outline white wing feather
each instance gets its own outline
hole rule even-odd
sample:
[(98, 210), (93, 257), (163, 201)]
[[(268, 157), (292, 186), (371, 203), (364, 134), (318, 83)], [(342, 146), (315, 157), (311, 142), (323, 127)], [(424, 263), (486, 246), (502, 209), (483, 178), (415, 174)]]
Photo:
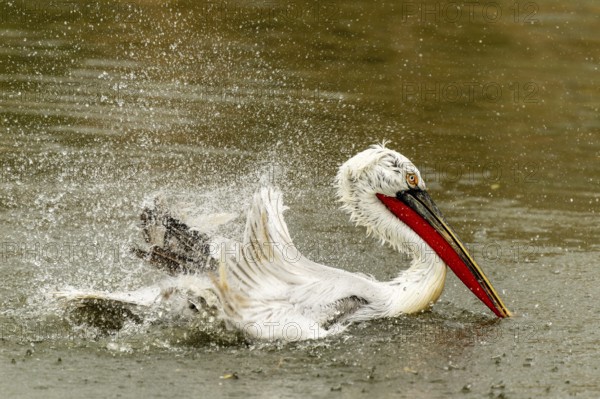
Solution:
[(281, 338), (286, 340), (320, 338), (344, 326), (335, 324), (329, 326), (327, 322), (338, 316), (339, 310), (335, 305), (340, 301), (360, 294), (360, 299), (366, 303), (378, 300), (377, 283), (364, 275), (356, 274), (318, 264), (307, 259), (296, 250), (283, 217), (284, 208), (281, 193), (271, 188), (263, 188), (256, 193), (249, 211), (243, 244), (236, 244), (235, 250), (230, 247), (222, 253), (219, 279), (215, 282), (225, 311), (230, 321), (250, 335), (268, 339)]

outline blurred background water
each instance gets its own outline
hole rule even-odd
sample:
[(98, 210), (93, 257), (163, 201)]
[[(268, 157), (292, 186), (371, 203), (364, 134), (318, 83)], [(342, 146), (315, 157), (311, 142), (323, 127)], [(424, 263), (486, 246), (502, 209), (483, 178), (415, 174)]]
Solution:
[[(599, 253), (600, 107), (600, 6), (597, 2), (309, 1), (16, 1), (0, 2), (0, 368), (2, 392), (17, 397), (89, 395), (109, 397), (217, 396), (269, 397), (341, 396), (450, 397), (598, 397), (597, 375), (600, 364), (596, 273)], [(238, 344), (198, 335), (192, 327), (153, 324), (147, 330), (101, 335), (73, 322), (49, 294), (66, 287), (114, 290), (135, 288), (159, 280), (162, 275), (131, 256), (128, 249), (137, 236), (137, 220), (142, 204), (161, 193), (203, 212), (222, 210), (241, 213), (261, 181), (279, 186), (286, 195), (288, 224), (299, 249), (313, 260), (387, 279), (406, 266), (406, 259), (356, 230), (337, 208), (332, 181), (340, 162), (383, 138), (420, 167), (432, 195), (482, 265), (516, 317), (499, 322), (452, 276), (440, 301), (428, 314), (354, 325), (343, 336), (304, 344)], [(234, 371), (240, 379), (219, 378)], [(241, 219), (231, 230), (240, 233)]]

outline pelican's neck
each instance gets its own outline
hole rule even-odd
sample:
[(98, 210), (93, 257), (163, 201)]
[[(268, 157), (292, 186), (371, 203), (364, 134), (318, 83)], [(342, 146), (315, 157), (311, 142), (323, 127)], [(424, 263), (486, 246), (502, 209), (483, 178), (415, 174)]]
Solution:
[(343, 208), (349, 212), (351, 220), (367, 228), (367, 232), (380, 238), (383, 242), (387, 242), (399, 252), (410, 255), (412, 259), (410, 267), (406, 270), (400, 271), (397, 277), (385, 284), (388, 298), (385, 307), (386, 316), (391, 316), (403, 313), (413, 313), (427, 308), (439, 298), (443, 290), (446, 274), (446, 265), (442, 260), (424, 240), (389, 211), (386, 206), (374, 195), (354, 192), (355, 196), (342, 197)]
[(447, 268), (443, 261), (435, 254), (422, 257), (418, 256), (413, 257), (410, 268), (399, 273), (397, 277), (387, 283), (390, 291), (390, 314), (396, 315), (402, 313), (414, 313), (428, 308), (439, 299), (444, 287)]

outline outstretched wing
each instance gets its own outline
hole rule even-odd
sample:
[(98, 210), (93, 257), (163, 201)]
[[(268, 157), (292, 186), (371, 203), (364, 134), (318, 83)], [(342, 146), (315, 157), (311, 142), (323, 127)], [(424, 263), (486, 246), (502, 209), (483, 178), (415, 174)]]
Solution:
[(142, 233), (145, 241), (148, 245), (144, 248), (135, 246), (132, 251), (139, 257), (148, 261), (160, 269), (172, 275), (202, 273), (216, 270), (216, 264), (212, 258), (212, 247), (215, 237), (212, 233), (218, 226), (227, 223), (237, 216), (233, 214), (215, 214), (195, 216), (173, 214), (174, 208), (169, 205), (163, 197), (156, 197), (152, 206), (146, 206), (140, 216)]
[[(301, 339), (312, 338), (318, 328), (322, 328), (317, 338), (327, 334), (323, 327), (342, 321), (344, 311), (354, 311), (370, 302), (374, 296), (372, 282), (370, 278), (315, 263), (302, 256), (294, 245), (283, 217), (284, 207), (281, 193), (273, 188), (262, 188), (255, 194), (249, 211), (243, 242), (222, 252), (219, 280), (215, 281), (224, 310), (231, 321), (247, 324), (237, 327), (242, 329), (250, 323), (262, 323), (261, 338), (290, 338), (283, 335), (286, 330), (276, 330), (292, 323), (302, 332)], [(267, 330), (275, 336), (264, 337)], [(257, 335), (255, 331), (249, 331), (252, 335)]]
[(317, 280), (331, 268), (326, 267), (315, 263), (302, 256), (294, 245), (283, 216), (283, 212), (287, 209), (283, 204), (282, 195), (279, 191), (269, 187), (260, 189), (254, 196), (248, 215), (242, 243), (234, 243), (235, 249), (229, 248), (225, 257), (229, 275), (227, 280), (232, 284), (253, 297), (277, 297), (280, 290), (288, 291), (290, 287), (308, 284)]

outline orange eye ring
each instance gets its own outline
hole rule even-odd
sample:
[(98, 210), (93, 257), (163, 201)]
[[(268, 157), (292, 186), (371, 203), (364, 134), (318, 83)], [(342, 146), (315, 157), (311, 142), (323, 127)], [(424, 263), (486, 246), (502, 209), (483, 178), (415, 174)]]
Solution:
[(418, 185), (419, 181), (419, 180), (418, 176), (414, 173), (407, 173), (406, 176), (406, 180), (407, 184), (411, 187), (415, 187)]

